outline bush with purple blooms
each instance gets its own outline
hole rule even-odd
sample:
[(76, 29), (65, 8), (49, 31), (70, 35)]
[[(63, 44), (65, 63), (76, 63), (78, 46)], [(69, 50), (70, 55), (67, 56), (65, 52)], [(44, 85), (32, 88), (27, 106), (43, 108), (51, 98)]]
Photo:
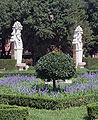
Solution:
[[(64, 98), (67, 94), (67, 96), (80, 95), (92, 93), (96, 92), (96, 91), (98, 88), (98, 73), (92, 73), (94, 74), (88, 73), (90, 74), (86, 73), (86, 74), (78, 76), (77, 80), (81, 78), (86, 78), (86, 82), (77, 81), (72, 83), (73, 84), (58, 84), (57, 88), (55, 92), (53, 92), (52, 87), (52, 85), (46, 85), (43, 81), (42, 83), (41, 79), (37, 79), (36, 77), (32, 76), (22, 76), (18, 75), (14, 76), (5, 76), (1, 79), (0, 80), (0, 89), (3, 89), (1, 90), (0, 91), (0, 93), (15, 93), (25, 95), (25, 94), (27, 95), (42, 96), (49, 97), (47, 96), (54, 97), (60, 98), (58, 97)], [(5, 91), (5, 86), (8, 89), (6, 90)]]

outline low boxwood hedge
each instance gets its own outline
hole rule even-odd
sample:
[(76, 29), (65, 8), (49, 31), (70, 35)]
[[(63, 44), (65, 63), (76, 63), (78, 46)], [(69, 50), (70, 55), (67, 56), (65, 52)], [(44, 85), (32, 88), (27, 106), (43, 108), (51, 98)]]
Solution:
[(5, 67), (5, 70), (16, 70), (16, 60), (12, 59), (0, 59), (0, 69), (4, 69)]
[(89, 72), (93, 73), (97, 73), (98, 71), (98, 70), (89, 70), (86, 72), (91, 73)]
[(88, 116), (93, 120), (96, 118), (98, 118), (98, 102), (96, 103), (92, 103), (87, 105)]
[(14, 106), (8, 105), (0, 104), (0, 120), (26, 120), (26, 119), (29, 114), (28, 113), (28, 109), (25, 107)]
[(32, 70), (26, 71), (20, 71), (16, 70), (18, 71), (6, 71), (0, 72), (0, 77), (2, 77), (6, 75), (12, 75), (10, 76), (18, 75), (18, 74), (26, 76), (27, 74), (27, 76), (31, 76), (34, 75), (35, 76), (36, 75), (36, 71), (34, 70), (30, 71)]
[(65, 108), (78, 106), (85, 105), (89, 103), (96, 102), (98, 101), (98, 95), (96, 94), (91, 94), (86, 96), (78, 97), (70, 97), (62, 99), (51, 98), (47, 98), (32, 96), (22, 96), (14, 95), (0, 94), (0, 98), (3, 103), (2, 99), (3, 101), (3, 99), (5, 100), (7, 104), (14, 105), (25, 106), (33, 107), (41, 109), (43, 108), (44, 109), (53, 109), (51, 110), (60, 109), (65, 109)]
[(76, 68), (76, 72), (74, 76), (74, 78), (77, 78), (78, 75), (87, 73), (89, 71), (87, 70), (89, 69), (85, 68), (80, 69), (82, 68)]
[(98, 70), (98, 58), (84, 58), (83, 62), (84, 60), (86, 62), (86, 66), (85, 67), (90, 70)]

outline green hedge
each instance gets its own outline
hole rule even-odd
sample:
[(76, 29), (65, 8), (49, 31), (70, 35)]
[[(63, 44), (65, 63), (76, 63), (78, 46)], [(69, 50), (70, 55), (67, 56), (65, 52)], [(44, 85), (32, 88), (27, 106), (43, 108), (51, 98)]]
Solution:
[(31, 76), (33, 75), (36, 76), (36, 71), (34, 70), (23, 71), (19, 71), (17, 70), (15, 71), (1, 71), (0, 73), (0, 77), (3, 77), (5, 75), (12, 75), (10, 76), (21, 74), (19, 75), (23, 75), (26, 76), (24, 75)]
[(14, 106), (8, 105), (0, 104), (0, 120), (26, 120), (26, 119), (29, 114), (28, 113), (28, 109), (25, 107)]
[(85, 63), (86, 61), (86, 66), (85, 67), (90, 70), (98, 70), (98, 58), (84, 58)]
[(5, 70), (16, 70), (16, 60), (12, 59), (0, 59), (0, 69), (4, 69), (5, 67)]
[(98, 70), (89, 70), (86, 72), (90, 73), (89, 72), (93, 73), (97, 73), (98, 71)]
[(5, 100), (7, 104), (13, 105), (17, 104), (16, 105), (22, 106), (26, 106), (33, 107), (41, 109), (53, 109), (51, 110), (60, 109), (64, 109), (69, 107), (73, 107), (77, 106), (86, 105), (86, 104), (98, 101), (98, 96), (97, 94), (93, 94), (85, 96), (79, 97), (72, 97), (61, 99), (49, 98), (37, 97), (25, 96), (9, 95), (4, 94), (0, 94), (0, 98), (2, 103), (3, 101), (1, 100)]
[(98, 102), (96, 103), (92, 103), (87, 105), (88, 116), (93, 120), (93, 119), (98, 118)]
[(74, 76), (75, 77), (76, 77), (81, 74), (84, 74), (88, 72), (88, 69), (86, 68), (76, 68), (76, 72)]

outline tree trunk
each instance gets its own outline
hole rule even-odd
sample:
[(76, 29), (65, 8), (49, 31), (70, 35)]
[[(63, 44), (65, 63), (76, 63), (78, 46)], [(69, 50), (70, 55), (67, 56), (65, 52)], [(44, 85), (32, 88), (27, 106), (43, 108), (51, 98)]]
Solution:
[(56, 91), (56, 82), (57, 81), (53, 80), (53, 91)]

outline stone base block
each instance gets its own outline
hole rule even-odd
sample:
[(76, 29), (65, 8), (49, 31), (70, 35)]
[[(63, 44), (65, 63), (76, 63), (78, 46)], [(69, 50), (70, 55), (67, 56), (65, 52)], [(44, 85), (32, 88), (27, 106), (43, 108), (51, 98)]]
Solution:
[(85, 68), (83, 67), (87, 64), (84, 62), (80, 63), (79, 63), (77, 67), (78, 68)]
[(18, 64), (16, 65), (17, 69), (21, 71), (22, 70), (26, 70), (30, 67), (27, 65), (25, 64), (27, 63), (20, 63), (22, 64)]

